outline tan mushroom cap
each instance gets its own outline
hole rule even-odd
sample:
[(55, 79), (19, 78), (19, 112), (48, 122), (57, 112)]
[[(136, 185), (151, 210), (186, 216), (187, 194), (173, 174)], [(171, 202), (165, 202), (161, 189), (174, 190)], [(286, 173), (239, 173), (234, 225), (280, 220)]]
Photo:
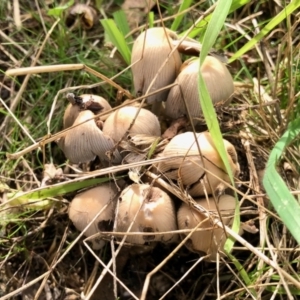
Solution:
[[(146, 29), (144, 32), (140, 34), (134, 43), (132, 51), (132, 56), (131, 60), (133, 77), (135, 91), (137, 95), (144, 95), (158, 71), (166, 60), (174, 47), (172, 43), (172, 39), (177, 39), (176, 33), (168, 29), (160, 27)], [(149, 92), (153, 92), (166, 86), (173, 83), (179, 71), (181, 64), (181, 59), (178, 51), (176, 50), (170, 57), (165, 65), (157, 77)], [(150, 103), (165, 101), (167, 97), (169, 90), (165, 90), (157, 94), (147, 97), (147, 102)]]
[[(175, 136), (164, 149), (160, 156), (165, 157), (178, 156), (178, 159), (168, 161), (164, 161), (156, 165), (158, 170), (166, 177), (173, 180), (180, 180), (181, 184), (185, 187), (190, 195), (194, 197), (200, 196), (205, 194), (205, 190), (209, 194), (221, 187), (221, 180), (230, 183), (230, 179), (220, 156), (219, 155), (209, 132), (196, 133), (198, 142), (203, 158), (200, 157), (194, 134), (192, 131)], [(234, 146), (226, 140), (223, 139), (224, 144), (231, 169), (234, 176), (239, 175), (239, 165), (237, 159), (237, 155)], [(205, 170), (211, 171), (207, 173)]]
[[(100, 96), (95, 95), (91, 94), (85, 94), (78, 96), (82, 99), (82, 103), (83, 107), (79, 106), (81, 105), (69, 103), (65, 111), (63, 120), (65, 121), (63, 123), (64, 129), (71, 127), (74, 123), (80, 112), (81, 111), (86, 109), (91, 110), (90, 108), (89, 107), (91, 102), (98, 104), (103, 109), (97, 110), (92, 110), (93, 111), (97, 114), (98, 113), (107, 111), (111, 110), (111, 107), (107, 100)], [(105, 120), (107, 116), (103, 116), (100, 120)]]
[[(101, 231), (110, 231), (113, 227), (115, 203), (116, 205), (117, 190), (114, 184), (110, 183), (106, 183), (91, 189), (85, 191), (75, 196), (70, 205), (68, 213), (70, 218), (74, 225), (79, 231), (83, 231), (90, 223), (94, 219), (98, 213), (102, 210), (98, 217), (91, 224), (85, 232), (84, 235), (87, 237), (91, 236)], [(104, 246), (105, 242), (99, 238), (95, 238), (92, 242), (93, 242), (93, 249), (99, 249)]]
[[(138, 111), (138, 107), (130, 106), (125, 106), (114, 112), (109, 115), (105, 122), (103, 126), (103, 133), (109, 136), (116, 142), (123, 138), (129, 128), (135, 117)], [(161, 136), (161, 131), (160, 124), (157, 117), (151, 112), (145, 109), (141, 108), (140, 112), (135, 120), (134, 124), (128, 132), (132, 135), (139, 134), (143, 134), (151, 136)]]
[(131, 235), (126, 237), (126, 242), (134, 244), (144, 244), (148, 242), (156, 242), (154, 241), (169, 242), (174, 241), (177, 236), (172, 233), (168, 233), (161, 235), (154, 234), (157, 232), (167, 232), (176, 230), (176, 218), (174, 205), (170, 197), (160, 189), (156, 187), (152, 187), (147, 184), (133, 184), (122, 191), (121, 196), (120, 194), (117, 222), (117, 231), (126, 232), (129, 228), (132, 222), (134, 222), (129, 232), (153, 232), (153, 235)]
[[(209, 219), (200, 213), (194, 210), (187, 204), (183, 203), (178, 211), (177, 216), (178, 226), (180, 230), (187, 229), (194, 229), (200, 222), (201, 224), (198, 228), (208, 230), (198, 231), (193, 233), (186, 245), (191, 251), (199, 252), (203, 252), (210, 255), (209, 260), (215, 261), (218, 250), (222, 253), (227, 237), (223, 229), (213, 225), (212, 219)], [(217, 203), (222, 220), (224, 225), (228, 225), (232, 223), (234, 215), (234, 211), (236, 206), (236, 201), (234, 197), (227, 195), (222, 195), (217, 199)], [(217, 212), (216, 204), (213, 198), (207, 199), (196, 199), (195, 201), (204, 208), (213, 213), (212, 217), (218, 218), (219, 216)], [(188, 235), (186, 232), (183, 236)]]
[[(188, 61), (183, 64), (181, 71), (176, 79), (177, 85), (171, 88), (167, 99), (165, 112), (170, 118), (175, 119), (187, 114), (186, 107), (183, 99), (185, 99), (189, 112), (195, 123), (197, 123), (197, 118), (202, 117), (202, 110), (199, 102), (198, 83), (199, 59), (194, 59)], [(207, 56), (201, 68), (201, 72), (205, 82), (213, 104), (224, 105), (228, 105), (232, 98), (234, 91), (234, 86), (232, 77), (227, 68), (221, 61), (216, 58), (211, 56)]]
[[(91, 6), (90, 5), (77, 3), (69, 8), (67, 11), (67, 14), (65, 19), (67, 27), (73, 27), (75, 24), (77, 27), (80, 25), (85, 29), (90, 29), (98, 22), (97, 15), (97, 11)], [(80, 22), (76, 22), (76, 21), (78, 17)]]
[(108, 161), (112, 163), (121, 163), (121, 156), (117, 150), (114, 151), (111, 159), (108, 155), (108, 152), (112, 151), (114, 147), (115, 143), (111, 138), (107, 136), (100, 130), (96, 124), (94, 119), (91, 119), (94, 117), (94, 113), (88, 110), (85, 110), (80, 112), (74, 123), (74, 127), (66, 132), (64, 136), (60, 139), (59, 144), (65, 155), (70, 161), (70, 162), (75, 164), (84, 163), (91, 161), (97, 156), (103, 161)]

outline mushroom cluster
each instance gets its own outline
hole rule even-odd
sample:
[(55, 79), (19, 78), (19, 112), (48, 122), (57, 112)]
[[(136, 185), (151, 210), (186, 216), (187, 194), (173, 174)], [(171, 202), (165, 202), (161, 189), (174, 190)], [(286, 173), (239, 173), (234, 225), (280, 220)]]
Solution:
[[(176, 33), (166, 28), (160, 27), (148, 29), (139, 35), (134, 44), (132, 52), (132, 69), (135, 92), (137, 96), (145, 95), (147, 101), (153, 105), (155, 112), (158, 103), (166, 101), (165, 110), (165, 115), (172, 119), (177, 119), (183, 116), (187, 116), (189, 112), (193, 122), (196, 124), (198, 119), (202, 116), (202, 112), (199, 101), (198, 85), (199, 59), (192, 58), (182, 63), (180, 52), (187, 53), (192, 49), (197, 51), (197, 43), (186, 40), (180, 41)], [(214, 105), (220, 105), (224, 106), (229, 104), (232, 98), (234, 91), (234, 86), (232, 77), (226, 66), (217, 58), (212, 56), (207, 56), (201, 67), (201, 72), (205, 82), (212, 101)], [(167, 86), (173, 84), (170, 91)]]
[[(178, 156), (176, 160), (164, 161), (156, 165), (159, 172), (169, 179), (179, 181), (192, 197), (196, 197), (214, 193), (226, 183), (230, 183), (230, 179), (228, 175), (222, 160), (213, 142), (209, 132), (196, 133), (190, 132), (179, 134), (172, 139), (170, 141), (161, 154), (158, 154), (162, 157)], [(233, 145), (223, 138), (224, 146), (227, 152), (227, 156), (231, 169), (233, 175), (236, 176), (239, 174), (239, 165), (237, 159), (237, 154)]]
[[(201, 116), (202, 112), (199, 101), (198, 86), (199, 59), (190, 59), (184, 63), (176, 80), (176, 85), (172, 87), (167, 98), (165, 112), (167, 116), (173, 119), (177, 119), (185, 115), (189, 112), (194, 124), (196, 124)], [(234, 92), (234, 87), (232, 78), (226, 66), (218, 59), (212, 56), (207, 56), (201, 67), (201, 72), (203, 77), (213, 104), (225, 106), (229, 104)]]
[[(144, 246), (159, 242), (168, 243), (177, 241), (179, 237), (183, 238), (187, 233), (176, 235), (176, 229), (195, 230), (186, 246), (191, 250), (205, 253), (210, 260), (215, 260), (217, 252), (222, 252), (226, 238), (223, 228), (215, 228), (214, 218), (220, 218), (225, 225), (231, 224), (234, 214), (236, 203), (235, 198), (223, 193), (231, 184), (230, 177), (209, 132), (186, 132), (176, 134), (173, 138), (165, 140), (150, 154), (161, 159), (152, 166), (153, 170), (168, 182), (180, 188), (183, 195), (187, 193), (210, 214), (211, 218), (206, 217), (185, 204), (175, 205), (178, 199), (169, 194), (156, 183), (145, 183), (148, 179), (140, 178), (132, 183), (130, 175), (119, 193), (113, 182), (104, 184), (78, 194), (71, 203), (69, 210), (69, 216), (76, 228), (88, 236), (104, 231), (116, 230), (114, 236), (117, 241), (123, 240), (128, 244)], [(153, 142), (162, 139), (161, 124), (158, 118), (162, 116), (164, 123), (190, 115), (195, 125), (202, 114), (197, 87), (199, 64), (199, 59), (191, 59), (182, 63), (180, 51), (187, 53), (196, 43), (190, 40), (180, 41), (176, 34), (169, 29), (157, 27), (145, 30), (135, 41), (131, 57), (134, 89), (137, 96), (145, 96), (148, 104), (152, 106), (152, 112), (146, 108), (130, 105), (114, 108), (103, 98), (95, 95), (66, 95), (69, 102), (64, 115), (64, 130), (59, 145), (71, 163), (77, 164), (91, 162), (98, 155), (103, 167), (109, 164), (116, 165), (128, 162), (128, 153), (144, 160)], [(213, 103), (220, 105), (226, 105), (230, 103), (234, 90), (232, 77), (224, 64), (215, 57), (208, 56), (200, 68)], [(236, 178), (239, 174), (239, 165), (236, 150), (230, 142), (222, 139), (232, 175)], [(93, 248), (101, 248), (105, 242), (99, 237), (93, 240)], [(156, 115), (158, 105), (164, 106), (164, 116)], [(139, 141), (139, 145), (128, 146), (131, 141)], [(140, 159), (131, 158), (132, 162)], [(174, 209), (180, 206), (179, 210)]]

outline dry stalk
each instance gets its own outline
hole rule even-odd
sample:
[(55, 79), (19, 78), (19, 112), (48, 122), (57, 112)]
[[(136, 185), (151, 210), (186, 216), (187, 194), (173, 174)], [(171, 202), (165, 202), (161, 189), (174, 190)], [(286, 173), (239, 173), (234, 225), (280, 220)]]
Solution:
[(207, 257), (205, 256), (203, 256), (199, 258), (186, 272), (180, 279), (178, 279), (174, 285), (161, 297), (158, 299), (160, 300), (164, 299), (175, 287), (179, 285), (181, 281), (183, 281), (194, 268)]
[[(253, 137), (248, 127), (245, 128), (246, 132), (245, 133), (241, 133), (242, 138), (241, 140), (245, 150), (248, 164), (250, 172), (250, 186), (253, 192), (256, 193), (261, 193), (260, 185), (253, 158), (251, 150), (250, 145), (249, 139), (245, 139), (246, 135), (248, 138)], [(266, 224), (267, 216), (264, 207), (264, 201), (263, 197), (257, 197), (256, 199), (258, 204), (259, 204), (258, 208), (259, 214), (260, 241), (260, 247), (264, 247), (267, 234), (267, 228)], [(264, 268), (263, 262), (262, 259), (258, 265), (258, 271)]]

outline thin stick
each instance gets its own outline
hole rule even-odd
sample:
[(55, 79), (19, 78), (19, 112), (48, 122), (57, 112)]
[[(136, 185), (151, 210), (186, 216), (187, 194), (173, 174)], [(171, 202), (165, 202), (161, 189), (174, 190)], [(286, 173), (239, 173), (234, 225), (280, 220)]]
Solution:
[(85, 70), (99, 78), (108, 83), (117, 89), (122, 91), (128, 98), (132, 98), (131, 94), (109, 78), (102, 74), (98, 72), (83, 64), (60, 64), (62, 65), (42, 66), (35, 66), (13, 69), (7, 70), (5, 73), (6, 76), (13, 76), (28, 75), (44, 73), (57, 72), (68, 71)]
[(160, 300), (164, 299), (166, 295), (167, 296), (181, 281), (185, 279), (188, 274), (201, 262), (205, 259), (205, 256), (203, 256), (201, 257), (191, 266), (179, 280), (177, 280), (175, 284), (160, 298), (158, 299)]
[(36, 143), (36, 142), (32, 137), (25, 127), (23, 126), (15, 115), (6, 104), (5, 101), (4, 102), (2, 98), (0, 98), (0, 101), (4, 107), (12, 117), (14, 120), (20, 127), (25, 134), (26, 135), (27, 135), (30, 140), (34, 143)]
[(20, 9), (19, 0), (13, 0), (13, 16), (15, 24), (17, 29), (20, 30), (22, 26), (22, 24), (20, 16)]
[(14, 69), (7, 70), (5, 73), (6, 76), (16, 76), (37, 74), (44, 73), (53, 72), (68, 71), (81, 70), (84, 68), (84, 64), (61, 64), (61, 65), (41, 66), (36, 66), (26, 67)]

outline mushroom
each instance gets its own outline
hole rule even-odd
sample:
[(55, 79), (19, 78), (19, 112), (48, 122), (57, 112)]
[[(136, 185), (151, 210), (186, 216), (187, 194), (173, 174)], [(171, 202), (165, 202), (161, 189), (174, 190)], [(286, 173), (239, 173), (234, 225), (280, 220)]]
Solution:
[[(160, 155), (162, 157), (167, 157), (178, 156), (178, 158), (173, 160), (159, 162), (156, 166), (159, 172), (169, 179), (179, 181), (191, 196), (195, 197), (203, 195), (206, 193), (211, 194), (223, 186), (220, 182), (224, 181), (230, 183), (230, 179), (227, 173), (222, 160), (213, 142), (209, 132), (196, 133), (198, 143), (196, 142), (194, 132), (185, 132), (187, 133), (180, 134), (172, 138)], [(237, 159), (237, 155), (234, 146), (223, 138), (224, 145), (232, 172), (234, 176), (238, 176), (239, 172), (239, 165)], [(199, 146), (202, 156), (200, 155), (198, 147)]]
[[(166, 86), (173, 83), (179, 71), (181, 64), (181, 60), (179, 52), (176, 49), (170, 57), (170, 54), (173, 48), (172, 40), (177, 39), (176, 33), (166, 28), (160, 27), (152, 28), (146, 30), (138, 36), (133, 46), (131, 59), (134, 87), (137, 95), (145, 95), (153, 79), (156, 78), (152, 86), (149, 92), (153, 92)], [(165, 101), (169, 92), (167, 89), (156, 94), (147, 97), (147, 102), (151, 104), (158, 102)], [(160, 72), (157, 77), (156, 76), (157, 73), (167, 59), (167, 61)]]
[[(114, 112), (109, 115), (105, 122), (103, 126), (103, 133), (111, 137), (115, 142), (119, 142), (124, 136), (128, 130), (131, 135), (139, 134), (143, 134), (151, 136), (160, 136), (161, 132), (160, 125), (157, 117), (151, 112), (143, 108), (141, 108), (137, 117), (136, 116), (139, 108), (132, 106), (125, 106)], [(129, 129), (130, 126), (133, 122), (134, 119), (134, 125)]]
[[(63, 119), (64, 129), (71, 127), (82, 110), (91, 110), (96, 114), (110, 110), (111, 110), (111, 106), (103, 97), (95, 95), (89, 94), (84, 94), (76, 97), (73, 93), (68, 93), (67, 96), (68, 101), (70, 102), (66, 108)], [(106, 117), (105, 116), (100, 119), (105, 121)]]
[[(183, 116), (187, 116), (186, 105), (195, 125), (197, 121), (202, 115), (202, 111), (199, 100), (198, 85), (199, 59), (193, 59), (187, 61), (183, 64), (180, 72), (176, 80), (177, 85), (171, 88), (166, 103), (165, 114), (172, 119), (176, 119)], [(220, 60), (212, 56), (207, 56), (201, 67), (201, 72), (205, 82), (212, 101), (214, 105), (228, 105), (230, 102), (234, 92), (234, 86), (232, 77), (227, 68)]]
[[(114, 184), (110, 183), (106, 183), (85, 191), (75, 196), (70, 205), (69, 208), (68, 214), (75, 227), (80, 231), (85, 230), (84, 236), (88, 237), (102, 231), (112, 231), (114, 220), (114, 211), (116, 202), (115, 202), (117, 195), (117, 190)], [(99, 238), (92, 239), (93, 249), (99, 249), (104, 246), (105, 242)], [(96, 220), (92, 221), (96, 216)]]
[(80, 23), (78, 24), (80, 25), (85, 29), (91, 29), (98, 22), (97, 15), (97, 11), (91, 6), (86, 4), (82, 4), (78, 3), (70, 7), (70, 8), (67, 12), (66, 21), (66, 25), (69, 27), (77, 25), (76, 19), (79, 18)]
[(119, 198), (119, 204), (117, 220), (117, 226), (116, 230), (120, 232), (135, 232), (142, 233), (149, 232), (154, 234), (149, 235), (128, 235), (126, 238), (126, 242), (141, 245), (150, 242), (160, 241), (166, 243), (174, 241), (176, 237), (173, 232), (167, 233), (160, 235), (155, 234), (157, 232), (167, 232), (177, 230), (176, 222), (175, 209), (171, 198), (163, 191), (157, 187), (153, 187), (147, 184), (133, 184), (123, 190)]
[[(58, 141), (59, 146), (63, 151), (65, 155), (70, 161), (72, 163), (78, 164), (81, 163), (86, 163), (93, 160), (98, 155), (101, 161), (107, 161), (113, 163), (121, 163), (121, 157), (118, 151), (113, 149), (115, 144), (113, 140), (108, 136), (104, 134), (97, 125), (94, 119), (94, 113), (89, 110), (85, 110), (80, 112), (73, 125), (74, 127), (67, 131), (63, 137)], [(108, 153), (113, 150), (113, 153)]]
[[(203, 252), (209, 255), (209, 260), (215, 261), (218, 250), (222, 253), (227, 236), (226, 235), (223, 228), (216, 227), (213, 223), (213, 219), (216, 218), (221, 217), (224, 225), (228, 225), (232, 223), (233, 218), (236, 205), (236, 201), (235, 198), (229, 195), (220, 195), (216, 203), (213, 197), (206, 199), (195, 199), (196, 203), (200, 205), (211, 213), (211, 218), (207, 218), (202, 214), (195, 210), (185, 203), (182, 204), (178, 211), (177, 216), (178, 226), (180, 230), (187, 229), (193, 229), (199, 225), (198, 229), (202, 229), (201, 231), (197, 231), (192, 234), (186, 245), (191, 251), (198, 252)], [(216, 205), (217, 204), (218, 210), (220, 213), (219, 217), (216, 206)], [(187, 233), (182, 234), (182, 237), (189, 234)]]

